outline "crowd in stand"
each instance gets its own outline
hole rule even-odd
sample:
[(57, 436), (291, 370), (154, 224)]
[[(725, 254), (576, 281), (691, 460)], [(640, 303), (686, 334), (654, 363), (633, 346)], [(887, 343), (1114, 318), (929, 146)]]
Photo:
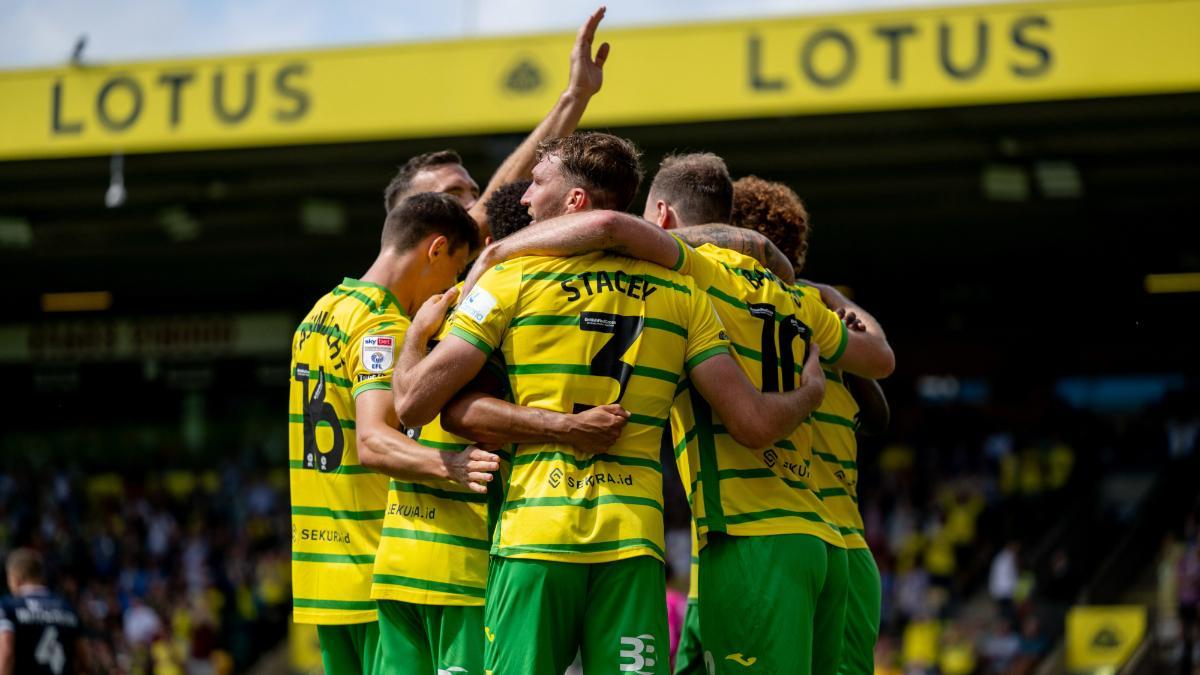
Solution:
[(261, 655), (264, 645), (275, 645), (287, 632), (290, 568), (286, 482), (284, 471), (245, 471), (231, 465), (215, 471), (147, 471), (143, 476), (87, 472), (73, 469), (11, 470), (0, 474), (0, 556), (20, 545), (37, 548), (46, 559), (50, 584), (72, 601), (83, 621), (83, 647), (90, 672), (168, 675), (213, 675), (241, 671)]
[[(1063, 614), (1078, 592), (1082, 576), (1067, 545), (1034, 551), (1061, 518), (1034, 515), (1059, 513), (1107, 465), (1131, 461), (1115, 439), (1161, 435), (1165, 457), (1178, 460), (1196, 452), (1197, 418), (1164, 415), (1156, 433), (1138, 425), (1115, 434), (1111, 419), (1061, 410), (1046, 416), (1054, 425), (999, 424), (995, 410), (902, 404), (887, 437), (861, 441), (860, 496), (868, 540), (880, 567), (884, 610), (876, 663), (880, 673), (1028, 673), (1061, 635)], [(52, 584), (75, 604), (86, 625), (84, 645), (91, 672), (197, 675), (242, 672), (288, 634), (290, 564), (286, 474), (265, 456), (227, 460), (207, 470), (152, 470), (118, 473), (59, 464), (0, 468), (0, 557), (19, 545), (33, 546), (46, 556)], [(1181, 659), (1187, 635), (1195, 636), (1200, 595), (1199, 503), (1179, 535), (1169, 537), (1160, 562), (1160, 635)], [(686, 592), (690, 543), (686, 502), (673, 480), (668, 480), (668, 556), (680, 605)], [(1084, 448), (1106, 458), (1100, 463), (1080, 460)]]

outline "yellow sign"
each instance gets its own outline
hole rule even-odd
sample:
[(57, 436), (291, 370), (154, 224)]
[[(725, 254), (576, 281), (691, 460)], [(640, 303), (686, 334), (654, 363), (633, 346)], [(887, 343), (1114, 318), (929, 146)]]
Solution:
[[(585, 122), (593, 127), (738, 119), (819, 113), (1195, 91), (1200, 90), (1200, 0), (1079, 0), (1071, 2), (949, 7), (915, 11), (603, 31), (599, 37), (613, 44), (602, 93), (592, 103)], [(518, 131), (533, 127), (566, 84), (569, 34), (53, 69), (0, 73), (0, 159), (330, 142)]]
[(1074, 672), (1106, 667), (1119, 667), (1128, 659), (1143, 639), (1147, 622), (1146, 609), (1141, 606), (1076, 606), (1069, 610), (1066, 622), (1067, 670)]

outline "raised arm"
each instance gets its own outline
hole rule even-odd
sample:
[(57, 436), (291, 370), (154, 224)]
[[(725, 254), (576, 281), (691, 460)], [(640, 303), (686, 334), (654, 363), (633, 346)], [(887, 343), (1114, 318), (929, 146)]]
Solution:
[(847, 341), (845, 350), (836, 363), (838, 368), (867, 379), (882, 379), (891, 375), (895, 368), (895, 356), (880, 323), (860, 306), (854, 303), (834, 287), (824, 284), (805, 282), (818, 289), (823, 303), (830, 309), (851, 319), (847, 324), (853, 324), (847, 332)]
[(710, 243), (722, 248), (736, 251), (756, 260), (782, 280), (790, 284), (795, 282), (794, 268), (792, 264), (770, 239), (755, 230), (718, 223), (692, 226), (673, 230), (674, 234), (694, 248)]
[(824, 378), (819, 361), (819, 347), (813, 342), (806, 358), (799, 386), (791, 391), (779, 393), (763, 393), (757, 389), (730, 355), (724, 354), (707, 359), (692, 369), (689, 374), (690, 379), (738, 443), (752, 449), (764, 448), (787, 436), (819, 407), (824, 395)]
[(508, 183), (528, 178), (535, 163), (535, 148), (542, 140), (569, 135), (575, 130), (590, 100), (600, 89), (603, 83), (603, 67), (609, 55), (609, 43), (602, 43), (593, 57), (592, 46), (597, 28), (606, 11), (604, 7), (599, 7), (579, 29), (570, 58), (570, 74), (568, 86), (549, 113), (529, 135), (499, 166), (489, 181), (483, 193), (470, 212), (479, 225), (483, 236), (487, 236), (489, 230), (485, 208), (487, 200), (495, 190)]

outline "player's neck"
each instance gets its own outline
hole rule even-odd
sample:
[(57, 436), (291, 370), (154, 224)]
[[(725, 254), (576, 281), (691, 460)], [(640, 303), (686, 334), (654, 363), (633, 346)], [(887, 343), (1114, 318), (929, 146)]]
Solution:
[(417, 285), (413, 282), (421, 273), (418, 256), (414, 250), (399, 254), (388, 251), (380, 254), (360, 280), (384, 286), (391, 291), (407, 316), (413, 316), (418, 304), (415, 290)]

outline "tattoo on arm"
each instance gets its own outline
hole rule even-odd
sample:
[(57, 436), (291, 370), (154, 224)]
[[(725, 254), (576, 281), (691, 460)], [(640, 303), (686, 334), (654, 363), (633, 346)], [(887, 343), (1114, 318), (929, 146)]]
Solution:
[(722, 248), (736, 251), (754, 259), (788, 283), (794, 282), (794, 272), (791, 264), (783, 254), (767, 237), (756, 231), (744, 228), (721, 224), (708, 224), (677, 229), (672, 232), (689, 245), (695, 247), (710, 243)]

